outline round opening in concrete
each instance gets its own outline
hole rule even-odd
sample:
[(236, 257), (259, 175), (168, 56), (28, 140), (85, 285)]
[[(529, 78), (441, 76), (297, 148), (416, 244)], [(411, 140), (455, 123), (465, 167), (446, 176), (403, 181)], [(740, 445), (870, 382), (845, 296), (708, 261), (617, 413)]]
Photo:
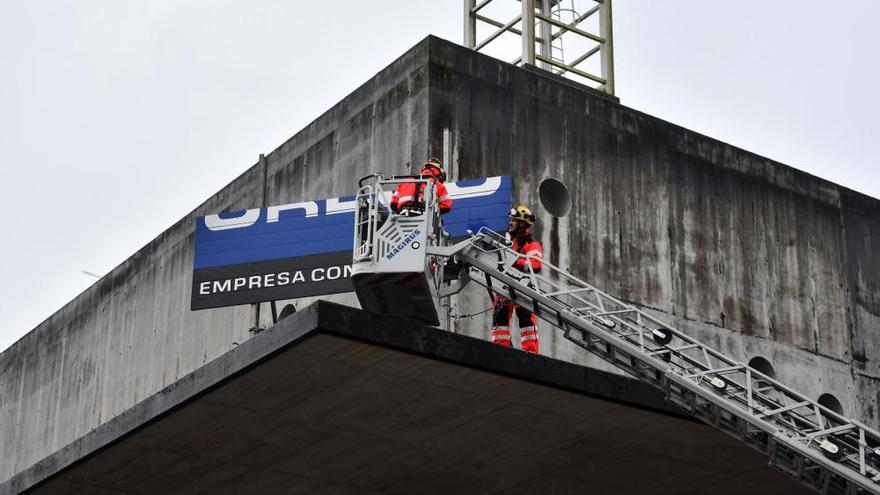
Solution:
[(556, 217), (564, 217), (570, 212), (572, 205), (572, 200), (568, 188), (559, 180), (553, 178), (549, 178), (542, 181), (539, 187), (539, 194), (540, 200), (544, 208), (552, 215)]
[(283, 307), (283, 308), (278, 318), (280, 320), (279, 321), (288, 317), (292, 315), (297, 311), (295, 306), (292, 304), (288, 304)]
[(843, 415), (843, 408), (841, 404), (837, 398), (831, 394), (825, 393), (820, 396), (817, 402), (821, 405), (839, 414)]
[(771, 378), (776, 378), (775, 370), (770, 362), (766, 359), (762, 357), (756, 357), (749, 360), (748, 366), (755, 369)]

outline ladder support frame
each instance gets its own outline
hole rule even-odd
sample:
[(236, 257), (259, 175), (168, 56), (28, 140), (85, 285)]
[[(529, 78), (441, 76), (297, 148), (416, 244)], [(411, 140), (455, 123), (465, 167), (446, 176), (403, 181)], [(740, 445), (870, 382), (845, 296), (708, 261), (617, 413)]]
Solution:
[[(880, 433), (827, 409), (759, 371), (735, 361), (623, 301), (613, 297), (545, 261), (542, 265), (553, 272), (551, 277), (531, 272), (513, 273), (511, 258), (524, 257), (505, 246), (500, 235), (483, 230), (444, 253), (455, 252), (458, 259), (483, 276), (469, 275), (467, 280), (532, 309), (561, 331), (566, 339), (664, 392), (668, 400), (685, 411), (769, 456), (772, 466), (795, 477), (821, 493), (880, 493), (875, 477), (880, 478), (880, 457), (866, 447), (868, 437), (875, 447), (880, 445)], [(833, 439), (846, 453), (836, 461), (824, 455), (818, 444), (822, 439)], [(672, 333), (673, 341), (658, 347), (650, 334), (655, 326)], [(565, 279), (574, 284), (574, 288), (562, 288), (550, 278)], [(615, 327), (609, 328), (596, 320), (600, 316), (614, 321)], [(499, 253), (504, 253), (509, 260), (502, 265), (493, 259)], [(709, 377), (716, 378), (724, 383), (723, 391), (719, 389)], [(581, 306), (576, 307), (559, 300), (565, 297)], [(593, 301), (579, 297), (584, 293), (596, 296)], [(697, 351), (699, 358), (688, 355), (687, 351)]]
[[(422, 292), (403, 291), (411, 299), (428, 292), (432, 311), (440, 307), (438, 296), (449, 297), (472, 282), (485, 288), (491, 299), (498, 294), (533, 311), (561, 331), (566, 339), (663, 392), (671, 404), (768, 455), (772, 466), (791, 475), (821, 493), (840, 495), (862, 493), (880, 494), (880, 433), (827, 408), (755, 369), (734, 360), (636, 306), (612, 296), (543, 259), (543, 270), (536, 274), (530, 262), (534, 257), (513, 251), (506, 237), (485, 228), (453, 246), (448, 246), (431, 187), (426, 188), (426, 209), (416, 218), (384, 217), (380, 211), (385, 181), (381, 175), (373, 175), (373, 183), (358, 190), (352, 277), (362, 304), (370, 305), (372, 292), (383, 290), (390, 295), (401, 294), (400, 290), (414, 288)], [(376, 299), (379, 310), (391, 314), (425, 318), (419, 311), (413, 312), (410, 304)], [(406, 250), (390, 252), (397, 226), (424, 241), (424, 247), (414, 242)], [(450, 282), (444, 276), (445, 261), (451, 257), (461, 265), (459, 280)], [(514, 268), (515, 262), (525, 257), (525, 272)]]

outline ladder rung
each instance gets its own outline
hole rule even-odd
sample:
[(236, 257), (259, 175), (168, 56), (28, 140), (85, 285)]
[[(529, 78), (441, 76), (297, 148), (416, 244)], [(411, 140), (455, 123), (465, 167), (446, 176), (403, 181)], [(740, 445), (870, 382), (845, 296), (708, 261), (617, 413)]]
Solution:
[(686, 378), (695, 378), (699, 377), (701, 378), (707, 375), (712, 374), (718, 375), (732, 371), (733, 371), (745, 368), (741, 365), (732, 366), (720, 368), (706, 370), (690, 375), (686, 375)]
[(757, 417), (763, 418), (772, 416), (795, 409), (806, 406), (810, 405), (810, 402), (806, 401), (803, 401), (798, 403), (783, 407), (763, 413), (762, 413)]
[(849, 423), (851, 424), (841, 425), (836, 427), (824, 429), (813, 433), (807, 434), (806, 437), (811, 439), (817, 437), (822, 436), (826, 436), (832, 434), (850, 430), (857, 427), (855, 426), (857, 425)]
[(678, 353), (678, 352), (689, 349), (699, 347), (699, 344), (689, 344), (684, 346), (678, 347), (663, 348), (656, 350), (648, 352), (649, 355), (651, 355), (668, 352)]
[(595, 313), (594, 316), (612, 316), (620, 314), (630, 313), (639, 311), (634, 308), (626, 308), (624, 309)]
[(585, 288), (581, 288), (562, 290), (543, 294), (548, 297), (555, 297), (561, 295), (566, 295), (580, 292), (591, 291), (595, 290), (594, 288), (589, 287)]

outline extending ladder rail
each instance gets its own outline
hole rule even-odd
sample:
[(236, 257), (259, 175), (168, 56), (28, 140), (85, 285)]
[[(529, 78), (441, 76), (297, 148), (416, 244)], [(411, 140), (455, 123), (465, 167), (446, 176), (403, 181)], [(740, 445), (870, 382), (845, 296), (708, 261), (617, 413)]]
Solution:
[(544, 260), (542, 273), (524, 273), (512, 268), (512, 263), (521, 255), (511, 250), (503, 236), (482, 228), (476, 235), (445, 252), (434, 253), (441, 256), (453, 254), (471, 269), (463, 274), (462, 284), (472, 281), (521, 305), (528, 307), (563, 331), (565, 338), (616, 366), (662, 390), (670, 401), (693, 415), (768, 455), (771, 465), (793, 476), (821, 493), (838, 494), (880, 493), (880, 433), (832, 411), (757, 370), (732, 359), (637, 308), (612, 296)]

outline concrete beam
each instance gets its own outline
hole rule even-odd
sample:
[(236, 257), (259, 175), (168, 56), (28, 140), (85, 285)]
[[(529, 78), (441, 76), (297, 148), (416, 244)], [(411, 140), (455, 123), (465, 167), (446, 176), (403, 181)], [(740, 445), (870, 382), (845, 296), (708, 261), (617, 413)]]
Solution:
[(797, 483), (767, 467), (761, 455), (714, 430), (679, 415), (664, 402), (658, 392), (637, 381), (564, 362), (507, 349), (479, 340), (327, 303), (318, 303), (256, 336), (2, 484), (0, 494), (137, 493), (309, 493), (335, 491), (357, 493), (515, 493), (590, 491), (594, 493), (668, 493), (707, 490), (720, 494), (750, 492), (806, 493)]

